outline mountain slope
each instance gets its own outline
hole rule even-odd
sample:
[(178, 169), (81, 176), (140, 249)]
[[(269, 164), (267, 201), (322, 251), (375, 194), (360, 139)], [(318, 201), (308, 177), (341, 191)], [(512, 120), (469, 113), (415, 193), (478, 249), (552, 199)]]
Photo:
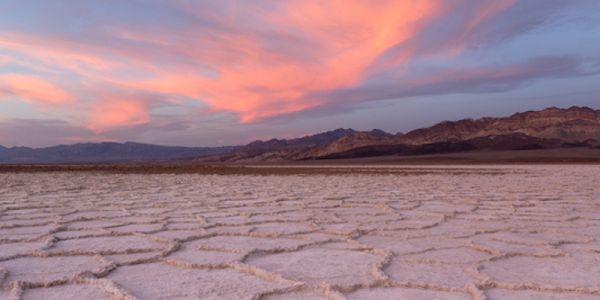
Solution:
[(93, 163), (116, 162), (145, 161), (153, 161), (183, 159), (188, 159), (205, 155), (212, 155), (225, 153), (234, 150), (234, 147), (200, 148), (163, 146), (135, 143), (118, 143), (107, 142), (103, 143), (83, 143), (71, 145), (62, 145), (44, 148), (15, 147), (11, 148), (0, 147), (0, 163)]
[(592, 147), (592, 144), (584, 143), (568, 143), (558, 139), (548, 139), (533, 137), (520, 133), (514, 133), (512, 134), (482, 137), (478, 137), (473, 139), (445, 141), (417, 145), (407, 144), (397, 144), (375, 145), (361, 147), (342, 152), (328, 154), (324, 156), (318, 157), (315, 159), (341, 159), (395, 155), (424, 155), (473, 151), (503, 151), (510, 150), (514, 151), (523, 150), (550, 149), (576, 147)]
[(531, 111), (513, 114), (511, 117), (495, 118), (467, 119), (454, 122), (445, 121), (428, 128), (414, 130), (402, 136), (397, 142), (415, 145), (445, 141), (473, 139), (479, 137), (491, 136), (516, 133), (521, 133), (529, 136), (550, 139), (559, 139), (569, 142), (583, 141), (590, 139), (600, 140), (600, 110), (594, 110), (589, 107), (574, 107), (563, 109), (553, 107), (538, 111)]
[(250, 153), (265, 151), (271, 151), (302, 148), (315, 147), (327, 144), (344, 137), (356, 133), (353, 129), (338, 129), (317, 134), (294, 139), (273, 139), (266, 141), (255, 141), (246, 145), (241, 150)]
[(308, 153), (312, 149), (316, 149), (328, 145), (337, 140), (356, 134), (357, 131), (350, 129), (345, 129), (342, 128), (317, 134), (294, 139), (273, 139), (266, 141), (255, 141), (239, 148), (229, 154), (200, 158), (200, 160), (205, 161), (233, 162), (256, 161), (270, 161), (293, 160), (304, 157), (304, 153)]

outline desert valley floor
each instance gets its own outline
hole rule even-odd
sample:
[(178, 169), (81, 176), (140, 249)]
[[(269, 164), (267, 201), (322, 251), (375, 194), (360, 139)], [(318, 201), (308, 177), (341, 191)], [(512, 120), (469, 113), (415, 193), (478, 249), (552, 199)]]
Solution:
[(554, 166), (413, 167), (376, 172), (260, 176), (232, 175), (64, 173), (4, 173), (0, 178), (0, 299), (600, 299), (600, 166)]

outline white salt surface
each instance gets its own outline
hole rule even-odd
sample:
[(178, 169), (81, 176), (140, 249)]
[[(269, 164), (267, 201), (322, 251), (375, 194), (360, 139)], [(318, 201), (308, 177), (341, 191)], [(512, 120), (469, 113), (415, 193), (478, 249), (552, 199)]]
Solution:
[(404, 174), (369, 174), (269, 176), (164, 175), (117, 175), (92, 173), (0, 174), (0, 299), (600, 299), (600, 166), (480, 166), (476, 167), (412, 167)]

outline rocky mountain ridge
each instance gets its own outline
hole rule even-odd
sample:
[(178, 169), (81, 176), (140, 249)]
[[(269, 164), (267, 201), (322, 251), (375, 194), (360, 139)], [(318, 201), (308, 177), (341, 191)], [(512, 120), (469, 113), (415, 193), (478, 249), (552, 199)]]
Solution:
[[(357, 131), (350, 129), (337, 129), (344, 132), (338, 138), (326, 143), (306, 145), (299, 147), (289, 146), (297, 143), (284, 140), (276, 141), (289, 147), (264, 148), (260, 151), (249, 151), (248, 146), (259, 142), (255, 142), (217, 159), (223, 162), (269, 162), (346, 157), (361, 157), (361, 155), (412, 155), (461, 151), (544, 149), (566, 147), (597, 147), (600, 140), (600, 110), (574, 106), (566, 109), (552, 107), (542, 110), (516, 113), (508, 117), (486, 117), (478, 119), (465, 119), (457, 121), (444, 121), (427, 128), (417, 129), (404, 134), (400, 133), (392, 134), (377, 129), (370, 131)], [(302, 139), (310, 140), (311, 136)]]
[(453, 122), (445, 121), (428, 128), (414, 130), (402, 136), (397, 142), (409, 144), (421, 144), (455, 140), (463, 140), (481, 137), (517, 133), (521, 133), (529, 136), (550, 139), (561, 139), (568, 142), (573, 142), (594, 139), (600, 140), (600, 111), (585, 107), (574, 106), (567, 109), (552, 107), (539, 111), (532, 111), (516, 113), (509, 117), (494, 118), (488, 117), (474, 120), (466, 119)]

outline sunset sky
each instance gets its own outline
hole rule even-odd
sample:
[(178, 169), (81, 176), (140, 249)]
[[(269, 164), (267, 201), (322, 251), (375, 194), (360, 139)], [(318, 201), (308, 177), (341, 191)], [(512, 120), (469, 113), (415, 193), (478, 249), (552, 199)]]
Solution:
[(210, 146), (238, 144), (273, 137), (290, 138), (341, 127), (362, 130), (377, 128), (392, 132), (405, 131), (442, 121), (472, 117), (505, 115), (520, 111), (555, 106), (586, 105), (600, 109), (600, 0), (482, 0), (478, 1), (438, 0), (353, 1), (347, 0), (234, 1), (76, 0), (47, 1), (31, 0), (0, 0), (0, 146), (45, 146), (64, 143), (111, 141), (131, 141), (171, 145)]

